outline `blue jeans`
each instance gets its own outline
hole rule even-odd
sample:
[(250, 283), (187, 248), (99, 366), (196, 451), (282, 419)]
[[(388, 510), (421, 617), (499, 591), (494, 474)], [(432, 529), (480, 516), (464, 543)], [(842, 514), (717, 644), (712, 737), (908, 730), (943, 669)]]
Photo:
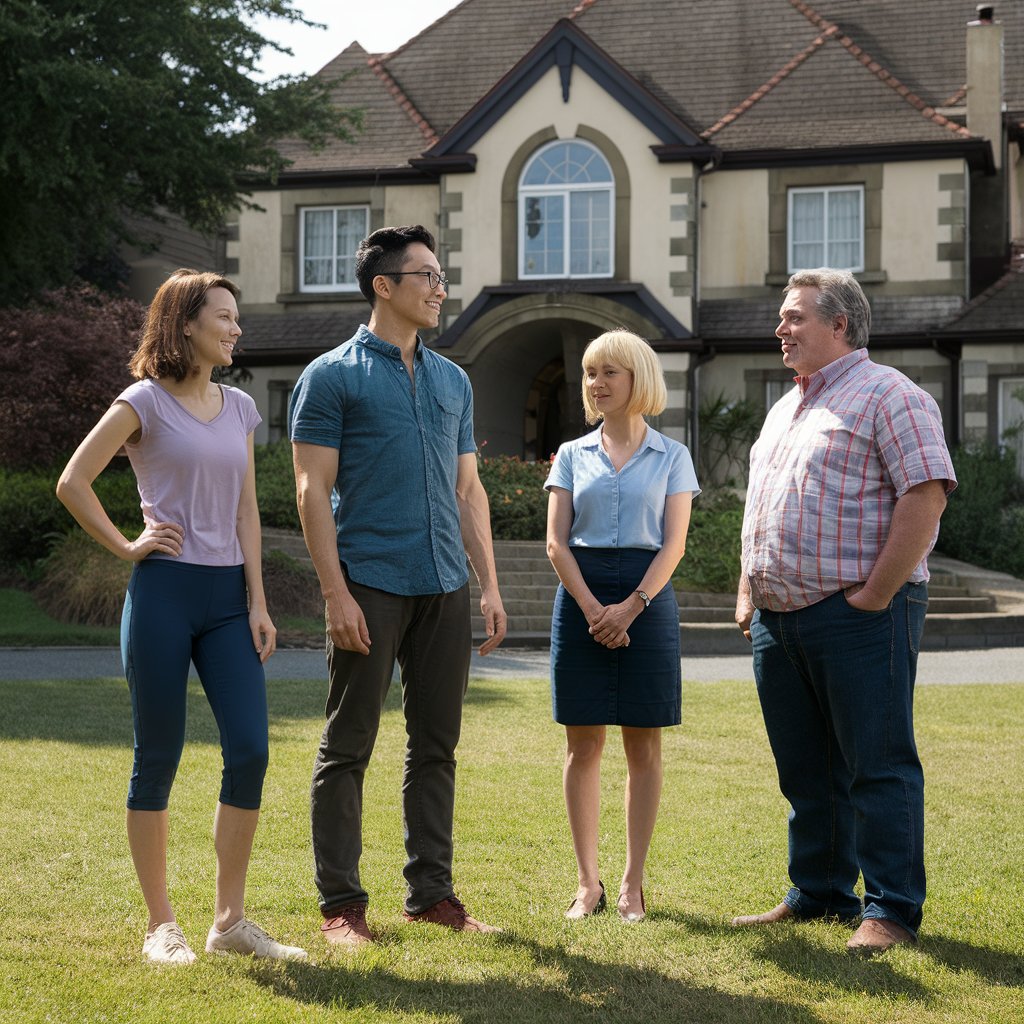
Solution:
[(923, 850), (923, 774), (913, 734), (913, 690), (927, 601), (927, 585), (907, 583), (882, 612), (864, 612), (851, 607), (842, 591), (809, 607), (786, 613), (758, 610), (751, 625), (755, 680), (782, 792), (792, 806), (789, 821), (789, 874), (793, 886), (784, 899), (799, 918), (830, 916), (853, 920), (863, 911), (854, 889), (859, 873), (864, 876), (864, 918), (889, 918), (916, 935), (926, 892)]

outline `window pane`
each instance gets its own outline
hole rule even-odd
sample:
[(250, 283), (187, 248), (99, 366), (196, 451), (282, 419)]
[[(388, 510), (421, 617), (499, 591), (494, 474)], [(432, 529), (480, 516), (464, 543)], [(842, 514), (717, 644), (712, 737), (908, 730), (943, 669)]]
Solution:
[(828, 196), (828, 237), (829, 243), (828, 266), (844, 269), (861, 266), (862, 262), (861, 244), (862, 234), (860, 206), (860, 195), (857, 190), (831, 192)]
[(356, 283), (355, 272), (355, 254), (360, 241), (367, 235), (367, 211), (363, 209), (338, 209), (337, 214), (336, 245), (336, 271), (335, 284), (351, 285)]
[(613, 182), (611, 171), (606, 159), (592, 146), (578, 142), (567, 142), (553, 145), (545, 149), (534, 158), (523, 177), (523, 185), (557, 185), (571, 183), (594, 183)]
[(565, 273), (564, 260), (564, 197), (560, 195), (526, 197), (524, 205), (524, 276), (540, 276), (561, 275)]
[(824, 240), (824, 195), (820, 193), (797, 193), (792, 196), (792, 240), (794, 244), (806, 242), (819, 242)]
[(610, 192), (587, 192), (570, 194), (570, 273), (584, 275), (607, 273), (611, 270), (610, 237)]
[(820, 243), (808, 243), (806, 244), (793, 244), (792, 249), (792, 270), (821, 267), (824, 262), (824, 246)]
[(1010, 378), (1000, 381), (999, 426), (1000, 440), (1016, 451), (1018, 473), (1024, 477), (1024, 378)]
[(332, 238), (335, 211), (329, 210), (304, 211), (303, 254), (305, 258), (303, 265), (303, 284), (308, 285), (329, 285), (331, 281), (333, 247)]

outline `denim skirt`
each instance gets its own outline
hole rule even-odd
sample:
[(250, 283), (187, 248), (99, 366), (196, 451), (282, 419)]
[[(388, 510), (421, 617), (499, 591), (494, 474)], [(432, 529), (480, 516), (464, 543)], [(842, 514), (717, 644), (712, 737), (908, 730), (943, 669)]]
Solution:
[[(681, 678), (679, 632), (679, 610), (671, 583), (652, 598), (650, 607), (640, 613), (629, 628), (630, 646), (610, 649), (598, 643), (588, 632), (589, 626), (574, 598), (559, 584), (554, 603), (551, 636), (551, 672), (554, 721), (564, 725), (615, 725), (637, 727), (663, 727), (681, 723)], [(571, 548), (586, 583), (598, 601), (605, 605), (621, 602), (636, 590), (657, 552), (637, 549)]]

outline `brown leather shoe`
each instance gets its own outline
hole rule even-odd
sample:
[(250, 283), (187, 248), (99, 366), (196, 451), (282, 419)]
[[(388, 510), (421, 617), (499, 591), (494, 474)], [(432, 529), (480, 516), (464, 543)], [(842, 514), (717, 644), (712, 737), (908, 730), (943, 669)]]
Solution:
[(794, 910), (784, 901), (771, 910), (761, 914), (734, 917), (730, 925), (734, 927), (744, 927), (770, 925), (795, 918)]
[(357, 902), (344, 905), (334, 911), (321, 925), (321, 930), (327, 942), (333, 945), (354, 949), (373, 942), (373, 937), (366, 923), (366, 902)]
[(883, 918), (869, 918), (863, 920), (858, 929), (847, 943), (846, 950), (867, 955), (872, 955), (883, 952), (895, 945), (915, 942), (913, 935), (895, 921)]
[(421, 912), (414, 914), (403, 912), (403, 918), (408, 923), (425, 922), (439, 925), (457, 931), (487, 933), (498, 933), (501, 929), (481, 922), (471, 917), (459, 899), (453, 895)]

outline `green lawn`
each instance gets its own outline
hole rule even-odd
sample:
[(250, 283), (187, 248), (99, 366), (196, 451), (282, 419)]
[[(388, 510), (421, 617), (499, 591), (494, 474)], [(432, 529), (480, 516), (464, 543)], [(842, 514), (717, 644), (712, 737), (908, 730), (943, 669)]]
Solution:
[[(364, 881), (372, 896), (369, 919), (383, 941), (357, 954), (330, 953), (318, 937), (307, 823), (309, 774), (321, 723), (325, 681), (272, 684), (272, 760), (250, 880), (249, 914), (284, 940), (309, 947), (309, 963), (272, 965), (203, 956), (191, 969), (155, 968), (138, 956), (146, 918), (123, 838), (123, 799), (131, 757), (130, 711), (124, 681), (0, 683), (0, 1021), (35, 1022), (424, 1022), (585, 1021), (758, 1022), (1007, 1022), (1024, 1020), (1024, 925), (1020, 909), (1024, 859), (1019, 793), (1024, 707), (1020, 685), (927, 686), (919, 689), (918, 730), (927, 779), (930, 890), (921, 944), (866, 961), (845, 954), (846, 929), (819, 923), (736, 932), (725, 925), (732, 913), (770, 908), (785, 890), (785, 815), (752, 688), (738, 684), (691, 685), (684, 691), (684, 727), (666, 733), (666, 794), (649, 866), (649, 920), (625, 927), (613, 913), (571, 925), (561, 918), (576, 884), (560, 789), (562, 735), (550, 719), (544, 680), (472, 683), (460, 753), (456, 846), (457, 887), (472, 912), (507, 928), (503, 936), (462, 936), (400, 922), (402, 848), (398, 798), (404, 730), (396, 693), (392, 694), (366, 786)], [(213, 890), (212, 815), (219, 775), (216, 729), (197, 686), (191, 694), (190, 737), (172, 801), (170, 885), (185, 933), (198, 949), (210, 923)], [(623, 859), (622, 753), (608, 744), (602, 836), (604, 880), (614, 893)]]
[(119, 630), (115, 627), (106, 627), (74, 625), (58, 622), (39, 608), (29, 593), (14, 588), (0, 588), (0, 646), (115, 646), (119, 644)]

